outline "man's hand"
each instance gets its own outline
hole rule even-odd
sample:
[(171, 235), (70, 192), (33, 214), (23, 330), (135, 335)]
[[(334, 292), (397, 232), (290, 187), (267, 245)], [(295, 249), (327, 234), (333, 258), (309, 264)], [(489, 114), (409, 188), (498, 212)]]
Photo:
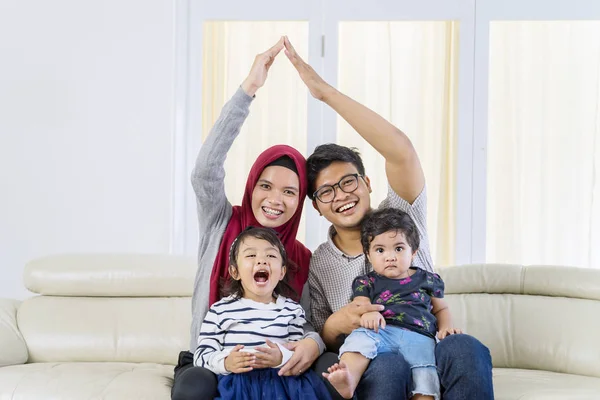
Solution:
[(384, 317), (379, 312), (373, 311), (375, 312), (368, 312), (362, 315), (361, 320), (361, 327), (373, 330), (377, 333), (380, 326), (384, 330), (386, 326), (386, 322)]
[(450, 335), (455, 334), (461, 334), (463, 333), (461, 329), (450, 327), (443, 327), (439, 329), (437, 336), (439, 340), (441, 340)]
[(266, 51), (257, 55), (254, 61), (248, 76), (241, 85), (242, 89), (250, 96), (254, 96), (257, 90), (264, 85), (269, 70), (279, 52), (283, 49), (283, 36), (275, 45)]
[(251, 371), (253, 369), (251, 366), (255, 361), (255, 356), (253, 353), (249, 353), (240, 351), (245, 346), (241, 345), (236, 345), (225, 359), (224, 361), (225, 369), (230, 372), (235, 373), (242, 373)]
[(284, 346), (295, 353), (292, 356), (283, 367), (279, 371), (279, 376), (284, 376), (299, 375), (309, 369), (314, 361), (318, 358), (320, 354), (318, 344), (312, 339), (306, 338), (296, 342), (290, 342)]
[(256, 360), (252, 367), (255, 368), (266, 368), (275, 367), (281, 364), (283, 356), (280, 349), (278, 345), (274, 343), (267, 339), (266, 342), (267, 347), (256, 347), (257, 353), (255, 353)]
[(368, 313), (374, 312), (378, 313), (384, 309), (384, 305), (372, 305), (367, 297), (356, 296), (353, 301), (340, 309), (339, 312), (344, 313), (344, 320), (348, 322), (346, 326), (350, 329), (346, 329), (344, 333), (349, 334), (353, 330), (362, 326), (362, 316)]

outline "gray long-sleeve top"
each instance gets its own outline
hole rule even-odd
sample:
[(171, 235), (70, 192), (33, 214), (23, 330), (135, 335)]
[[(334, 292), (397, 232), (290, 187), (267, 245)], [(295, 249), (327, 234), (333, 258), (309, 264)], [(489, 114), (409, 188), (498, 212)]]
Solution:
[[(201, 148), (191, 178), (191, 182), (196, 195), (199, 230), (198, 269), (195, 278), (192, 302), (192, 319), (190, 349), (192, 353), (196, 350), (201, 325), (209, 307), (210, 275), (224, 234), (228, 223), (232, 215), (232, 206), (226, 197), (224, 184), (225, 174), (224, 164), (227, 154), (231, 147), (249, 113), (249, 107), (253, 99), (239, 87), (235, 94), (224, 106), (219, 117)], [(310, 337), (316, 341), (322, 354), (325, 348), (323, 341), (309, 323), (305, 327), (305, 337)]]

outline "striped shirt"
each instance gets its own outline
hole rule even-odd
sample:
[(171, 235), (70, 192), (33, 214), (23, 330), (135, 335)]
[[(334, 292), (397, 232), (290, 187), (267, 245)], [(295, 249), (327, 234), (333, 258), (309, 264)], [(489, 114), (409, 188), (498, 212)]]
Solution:
[[(329, 230), (328, 240), (320, 245), (313, 253), (310, 264), (309, 277), (311, 319), (316, 332), (320, 332), (329, 316), (350, 302), (352, 297), (352, 283), (357, 276), (366, 274), (372, 271), (372, 267), (363, 254), (355, 256), (348, 256), (336, 247), (333, 241), (333, 237), (336, 233), (332, 225)], [(388, 194), (378, 208), (389, 207), (399, 209), (409, 214), (415, 223), (420, 236), (420, 246), (414, 259), (413, 265), (433, 273), (433, 264), (430, 253), (427, 229), (426, 213), (427, 197), (425, 187), (412, 204), (400, 198), (388, 184)]]
[(252, 351), (257, 347), (266, 345), (266, 338), (278, 344), (283, 356), (281, 366), (287, 362), (293, 353), (280, 345), (292, 341), (302, 340), (304, 333), (303, 326), (306, 322), (305, 313), (299, 303), (280, 295), (274, 303), (265, 304), (244, 298), (235, 299), (229, 295), (211, 306), (201, 326), (198, 341), (198, 346), (194, 354), (194, 365), (207, 368), (216, 374), (225, 375), (231, 373), (225, 369), (224, 360), (236, 345), (244, 345), (244, 351)]

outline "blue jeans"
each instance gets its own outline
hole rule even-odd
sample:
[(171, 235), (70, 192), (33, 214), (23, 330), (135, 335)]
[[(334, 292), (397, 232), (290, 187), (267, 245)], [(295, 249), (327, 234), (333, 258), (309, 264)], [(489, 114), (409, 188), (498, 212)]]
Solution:
[(435, 351), (436, 344), (435, 339), (410, 330), (406, 330), (389, 324), (385, 329), (380, 329), (377, 333), (373, 330), (362, 328), (355, 329), (345, 340), (339, 351), (340, 359), (345, 352), (359, 353), (368, 359), (372, 360), (384, 353), (400, 353), (411, 368), (411, 394), (420, 394), (432, 396), (437, 400), (440, 398), (440, 387), (438, 373), (436, 368)]
[[(437, 344), (435, 353), (441, 386), (442, 400), (494, 400), (490, 351), (478, 340), (468, 335), (460, 334), (448, 336)], [(355, 398), (362, 400), (398, 399), (405, 400), (410, 398), (411, 372), (409, 365), (400, 354), (384, 353), (379, 355), (372, 361), (364, 374), (355, 394)], [(315, 365), (317, 371), (322, 372), (329, 366), (338, 361), (336, 353), (324, 353)], [(335, 390), (331, 387), (332, 399), (340, 399)]]
[(494, 399), (492, 375), (492, 362), (489, 349), (473, 337), (465, 334), (449, 335), (436, 345), (436, 359), (442, 390), (442, 400), (458, 400), (467, 399), (490, 400)]

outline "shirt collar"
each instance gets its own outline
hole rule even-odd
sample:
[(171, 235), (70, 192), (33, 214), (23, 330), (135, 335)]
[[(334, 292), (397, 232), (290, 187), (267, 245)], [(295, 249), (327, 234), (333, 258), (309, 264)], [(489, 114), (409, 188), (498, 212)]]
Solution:
[(347, 259), (352, 260), (365, 256), (362, 253), (355, 256), (350, 256), (340, 250), (335, 244), (333, 240), (333, 235), (334, 237), (337, 233), (333, 225), (331, 225), (328, 230), (327, 238), (327, 242), (330, 248), (335, 254), (335, 255), (346, 258)]

